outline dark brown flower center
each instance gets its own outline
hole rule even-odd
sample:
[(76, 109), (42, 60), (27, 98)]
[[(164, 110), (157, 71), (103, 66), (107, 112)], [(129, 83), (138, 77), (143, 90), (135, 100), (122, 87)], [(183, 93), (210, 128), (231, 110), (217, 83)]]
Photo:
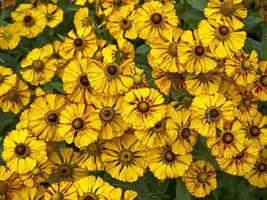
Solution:
[(133, 153), (131, 151), (127, 150), (124, 150), (119, 153), (119, 158), (122, 163), (131, 163), (133, 159)]
[(122, 0), (114, 0), (113, 3), (114, 5), (118, 6), (122, 4)]
[(259, 163), (257, 167), (258, 171), (263, 172), (265, 172), (267, 168), (266, 164), (264, 163)]
[(267, 75), (262, 75), (260, 80), (262, 85), (266, 87), (267, 85)]
[(23, 20), (23, 24), (28, 27), (30, 27), (34, 25), (35, 21), (33, 17), (29, 15), (28, 15), (24, 17)]
[(15, 148), (15, 152), (18, 157), (26, 157), (28, 154), (28, 149), (26, 145), (24, 144), (18, 144)]
[(51, 200), (63, 200), (63, 194), (61, 192), (57, 192), (53, 194)]
[(60, 55), (57, 53), (53, 53), (52, 56), (53, 58), (58, 59), (60, 58)]
[(86, 149), (88, 154), (91, 155), (100, 155), (101, 150), (101, 146), (96, 142), (97, 143), (93, 143), (89, 145), (88, 145), (87, 149)]
[(100, 112), (100, 117), (102, 120), (107, 122), (113, 120), (115, 116), (115, 113), (113, 109), (109, 107), (107, 107), (103, 108)]
[(233, 142), (234, 139), (234, 135), (230, 132), (225, 132), (222, 137), (222, 139), (225, 144), (229, 144)]
[(7, 93), (7, 99), (13, 102), (18, 102), (20, 100), (20, 96), (18, 91), (14, 88), (11, 88)]
[(209, 116), (207, 116), (209, 120), (214, 121), (215, 121), (220, 117), (220, 113), (219, 109), (215, 108), (211, 108), (210, 110), (209, 108), (207, 115)]
[(84, 42), (82, 38), (76, 38), (74, 41), (74, 46), (78, 48), (81, 48), (83, 46)]
[(260, 134), (260, 130), (258, 126), (253, 125), (253, 126), (250, 127), (249, 132), (251, 136), (256, 137)]
[(131, 26), (131, 21), (127, 20), (128, 19), (123, 19), (120, 24), (120, 27), (124, 30), (128, 30)]
[(79, 130), (83, 128), (84, 124), (84, 121), (80, 118), (75, 118), (72, 122), (72, 126), (75, 130)]
[(154, 128), (153, 126), (154, 131), (159, 132), (161, 132), (165, 130), (166, 128), (166, 122), (164, 120), (157, 122), (154, 126)]
[(220, 7), (220, 10), (221, 14), (227, 17), (232, 16), (235, 11), (235, 4), (234, 6), (233, 2), (229, 1), (226, 1), (222, 2), (222, 3)]
[(115, 78), (118, 77), (119, 73), (119, 69), (117, 65), (115, 64), (111, 64), (107, 66), (106, 69), (106, 73), (107, 77), (113, 79), (111, 78)]
[(72, 172), (73, 172), (72, 168), (68, 165), (61, 165), (58, 170), (58, 172), (59, 176), (65, 178), (71, 176)]
[(148, 112), (149, 108), (149, 104), (146, 102), (139, 102), (137, 106), (138, 111), (143, 112), (143, 113)]
[(6, 181), (0, 180), (0, 196), (5, 195), (8, 191), (8, 183)]
[(200, 57), (200, 56), (204, 55), (205, 51), (204, 47), (200, 45), (199, 45), (195, 47), (194, 51), (195, 55)]
[(227, 26), (221, 25), (223, 26), (220, 26), (218, 30), (219, 34), (225, 37), (226, 36), (229, 34), (229, 30)]
[(59, 118), (57, 113), (53, 112), (51, 112), (47, 114), (46, 118), (48, 122), (53, 124), (57, 122), (58, 122)]
[(166, 152), (165, 150), (163, 157), (164, 161), (169, 162), (167, 163), (172, 163), (176, 158), (176, 156), (171, 150), (167, 150)]
[(168, 52), (170, 56), (175, 57), (177, 56), (177, 45), (178, 47), (177, 42), (174, 42), (170, 44), (168, 48)]
[(82, 200), (99, 200), (99, 199), (95, 194), (91, 193), (86, 193), (88, 194), (84, 194), (84, 197), (83, 195)]
[(242, 159), (244, 156), (244, 151), (243, 151), (239, 153), (234, 157), (237, 159)]
[(80, 75), (79, 81), (82, 86), (89, 86), (89, 83), (87, 75), (82, 75), (81, 77)]
[(186, 139), (190, 136), (191, 132), (189, 128), (183, 128), (181, 132), (181, 136), (185, 139)]
[(40, 60), (34, 60), (32, 63), (32, 67), (34, 71), (39, 72), (41, 72), (42, 71), (44, 67), (44, 63)]
[(207, 173), (203, 172), (200, 172), (197, 176), (198, 181), (201, 183), (206, 183), (208, 179), (208, 177)]
[(155, 25), (158, 25), (162, 23), (163, 19), (162, 15), (159, 13), (153, 13), (150, 18), (151, 22)]

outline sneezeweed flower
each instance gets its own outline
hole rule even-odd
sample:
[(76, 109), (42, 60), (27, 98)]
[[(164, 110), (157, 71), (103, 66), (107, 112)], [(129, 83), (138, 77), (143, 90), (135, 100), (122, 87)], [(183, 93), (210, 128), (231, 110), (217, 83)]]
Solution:
[(40, 140), (38, 140), (34, 137), (32, 137), (27, 129), (23, 129), (25, 130), (14, 130), (9, 133), (5, 138), (4, 140), (2, 157), (3, 159), (11, 170), (19, 173), (20, 174), (24, 174), (32, 170), (36, 167), (38, 161), (47, 160), (46, 152), (45, 150), (46, 146), (44, 141)]
[(0, 199), (4, 199), (7, 200), (12, 199), (19, 190), (22, 189), (23, 185), (18, 174), (13, 171), (9, 170), (6, 169), (6, 167), (1, 165), (0, 168)]
[(53, 174), (55, 174), (60, 180), (64, 180), (71, 181), (77, 180), (85, 176), (86, 176), (86, 170), (83, 168), (79, 167), (78, 162), (79, 162), (78, 157), (80, 155), (71, 148), (62, 148), (57, 152), (53, 152), (53, 153), (49, 155), (49, 161), (51, 164)]
[(27, 200), (35, 200), (42, 199), (44, 195), (45, 189), (45, 187), (41, 186), (37, 186), (39, 187), (24, 187), (16, 193), (13, 199), (14, 200), (22, 200), (20, 199)]
[(83, 103), (88, 104), (94, 93), (94, 91), (90, 84), (89, 77), (89, 70), (92, 65), (93, 65), (91, 60), (85, 59), (78, 59), (80, 60), (73, 59), (69, 63), (64, 70), (63, 77), (63, 88), (67, 95), (70, 100), (73, 101), (77, 103)]
[(50, 185), (46, 190), (44, 194), (44, 200), (65, 200), (71, 200), (78, 199), (78, 196), (77, 189), (74, 184), (74, 182), (62, 181), (61, 182), (57, 182)]
[(221, 81), (221, 73), (217, 70), (212, 71), (207, 73), (199, 73), (198, 75), (194, 74), (187, 74), (185, 81), (186, 88), (191, 95), (197, 96), (203, 94), (207, 94), (211, 95), (218, 92), (219, 88), (219, 85)]
[(235, 82), (239, 85), (247, 86), (253, 82), (255, 80), (256, 76), (256, 72), (258, 68), (258, 57), (257, 52), (254, 50), (249, 54), (244, 53), (246, 52), (240, 51), (234, 54), (227, 59), (226, 58), (225, 67), (225, 71), (228, 76), (232, 77)]
[(48, 3), (50, 4), (43, 4), (39, 6), (37, 6), (37, 10), (38, 9), (44, 13), (46, 19), (46, 23), (48, 27), (53, 28), (57, 26), (57, 25), (63, 21), (63, 15), (64, 13), (62, 9), (58, 6), (54, 4)]
[(206, 196), (212, 191), (216, 189), (217, 185), (216, 175), (216, 171), (214, 167), (210, 164), (207, 162), (203, 160), (200, 160), (193, 162), (188, 170), (183, 177), (183, 180), (185, 184), (186, 189), (194, 196), (200, 198), (202, 198)]
[(143, 176), (147, 167), (146, 160), (146, 146), (139, 142), (135, 136), (131, 134), (126, 134), (119, 138), (115, 138), (104, 143), (104, 149), (102, 153), (101, 159), (105, 166), (105, 171), (109, 174), (114, 178), (121, 181), (133, 182), (137, 181), (138, 177)]
[(211, 150), (211, 154), (214, 156), (223, 157), (227, 159), (229, 159), (235, 156), (244, 149), (244, 140), (245, 136), (243, 132), (241, 130), (241, 124), (237, 119), (233, 122), (225, 125), (225, 126), (221, 133), (217, 134), (217, 136), (215, 137), (209, 137), (207, 140), (207, 145)]
[(94, 23), (92, 19), (89, 14), (90, 11), (89, 10), (86, 6), (85, 8), (81, 8), (77, 11), (76, 12), (74, 16), (73, 22), (75, 26), (76, 30), (83, 29), (87, 29), (91, 31), (94, 26)]
[(53, 77), (57, 69), (56, 68), (57, 62), (54, 58), (52, 60), (50, 56), (54, 53), (53, 52), (52, 46), (48, 45), (41, 48), (36, 48), (30, 51), (27, 55), (21, 62), (21, 70), (20, 72), (24, 80), (35, 86), (40, 85), (42, 85), (50, 81)]
[(102, 161), (101, 162), (101, 157), (104, 146), (103, 145), (105, 141), (103, 140), (99, 140), (95, 142), (80, 150), (79, 158), (80, 162), (78, 163), (82, 168), (86, 168), (90, 171), (101, 171), (104, 169), (104, 165)]
[(151, 2), (147, 2), (137, 9), (135, 17), (136, 23), (135, 21), (137, 31), (139, 35), (139, 37), (146, 40), (150, 42), (154, 40), (160, 38), (158, 37), (165, 38), (163, 37), (171, 38), (170, 36), (175, 28), (176, 28), (180, 21), (175, 12), (174, 6), (172, 3), (168, 2), (164, 4), (161, 3), (157, 1), (149, 1)]
[(35, 100), (33, 104), (32, 102), (28, 115), (29, 119), (29, 127), (32, 132), (32, 134), (36, 136), (38, 138), (42, 139), (46, 141), (59, 141), (63, 139), (59, 137), (58, 126), (60, 118), (60, 112), (63, 108), (66, 102), (66, 100), (64, 96), (53, 94), (47, 94), (46, 96), (40, 97), (36, 99)]
[(109, 199), (110, 193), (112, 193), (114, 189), (114, 187), (109, 184), (110, 183), (104, 181), (102, 178), (98, 177), (90, 176), (88, 176), (81, 179), (77, 180), (74, 184), (77, 189), (78, 195), (78, 199), (88, 200)]
[(9, 24), (5, 26), (0, 26), (0, 49), (12, 49), (16, 48), (18, 44), (19, 44), (21, 39), (18, 27), (13, 24)]
[(250, 87), (252, 91), (253, 94), (260, 99), (260, 100), (265, 101), (267, 100), (267, 61), (261, 61), (259, 64), (259, 68), (260, 74), (257, 75), (256, 78), (253, 83)]
[(132, 39), (136, 39), (137, 37), (137, 33), (135, 25), (134, 16), (135, 11), (134, 10), (134, 6), (132, 5), (128, 5), (124, 6), (121, 6), (119, 10), (114, 12), (113, 14), (109, 16), (106, 26), (109, 31), (116, 39), (125, 38)]
[(30, 120), (28, 116), (29, 109), (24, 109), (26, 110), (22, 110), (24, 111), (20, 113), (19, 121), (16, 125), (16, 129), (27, 129), (29, 125), (29, 120)]
[(125, 95), (124, 99), (126, 103), (124, 110), (122, 113), (122, 116), (125, 121), (133, 126), (133, 128), (138, 129), (148, 129), (152, 127), (158, 122), (163, 119), (166, 111), (166, 105), (163, 105), (164, 101), (163, 97), (157, 90), (148, 88), (143, 88), (139, 89), (136, 89), (132, 90)]
[[(119, 10), (121, 7), (129, 5), (135, 5), (140, 2), (138, 1), (140, 0), (105, 0), (105, 1), (100, 3), (102, 8), (102, 12), (105, 16), (109, 16), (113, 14), (114, 12)], [(93, 0), (89, 0), (91, 1)]]
[(28, 86), (21, 80), (17, 77), (16, 80), (15, 85), (14, 85), (5, 93), (0, 96), (0, 108), (5, 112), (11, 112), (18, 113), (27, 106), (30, 101), (31, 93), (31, 92)]
[(171, 147), (172, 147), (172, 151), (176, 154), (183, 155), (192, 151), (197, 141), (198, 134), (195, 130), (190, 128), (191, 112), (190, 110), (186, 109), (181, 109), (183, 110), (176, 111), (176, 112), (173, 116), (174, 121), (175, 119), (176, 126), (176, 130), (178, 133), (175, 140), (172, 144)]
[(185, 88), (185, 83), (183, 75), (180, 73), (174, 72), (173, 74), (172, 72), (163, 70), (159, 68), (155, 68), (157, 69), (153, 69), (152, 74), (153, 80), (154, 78), (155, 85), (159, 88), (160, 92), (164, 93), (166, 95), (170, 95), (172, 91), (173, 92), (175, 93), (180, 91), (181, 89)]
[(237, 29), (243, 28), (244, 25), (243, 20), (246, 18), (247, 14), (247, 10), (244, 3), (240, 0), (234, 1), (236, 0), (226, 0), (222, 1), (218, 0), (210, 0), (207, 5), (207, 6), (204, 10), (204, 12), (205, 16), (209, 19), (215, 19), (218, 21), (223, 21), (230, 24), (233, 27)]
[(96, 37), (94, 33), (94, 32), (89, 29), (80, 29), (76, 30), (72, 30), (68, 33), (68, 37), (65, 38), (63, 45), (63, 49), (65, 53), (70, 59), (74, 57), (79, 59), (84, 58), (91, 58), (97, 50)]
[(261, 188), (266, 188), (267, 186), (267, 161), (260, 152), (257, 157), (257, 160), (255, 164), (254, 164), (252, 169), (244, 176), (248, 181), (251, 185)]
[(52, 172), (51, 164), (50, 163), (47, 159), (43, 159), (43, 160), (37, 162), (37, 164), (34, 169), (25, 174), (22, 174), (20, 177), (24, 184), (25, 185), (28, 187), (38, 187), (39, 185), (40, 184), (46, 182)]
[(94, 108), (95, 108), (95, 112), (98, 114), (102, 124), (101, 129), (98, 134), (100, 139), (110, 139), (112, 138), (121, 136), (124, 132), (129, 126), (126, 122), (122, 119), (121, 114), (123, 111), (124, 100), (123, 97), (119, 96), (115, 97), (108, 97), (97, 95), (99, 96), (92, 97), (91, 102)]
[(155, 148), (164, 146), (171, 143), (176, 139), (177, 135), (177, 128), (173, 118), (172, 117), (175, 112), (174, 108), (170, 105), (166, 105), (166, 113), (163, 119), (157, 122), (156, 122), (154, 126), (148, 129), (143, 130), (143, 129), (139, 130), (135, 130), (134, 133), (138, 140), (145, 145), (150, 148)]
[(148, 149), (147, 154), (147, 160), (150, 171), (154, 174), (154, 176), (160, 180), (164, 180), (168, 178), (175, 178), (184, 176), (185, 173), (188, 169), (192, 161), (193, 156), (190, 154), (178, 155), (180, 154), (175, 154), (172, 149), (169, 145), (159, 148), (154, 148)]
[(67, 106), (61, 111), (60, 118), (59, 130), (58, 130), (60, 135), (66, 142), (70, 144), (70, 143), (74, 142), (76, 146), (80, 148), (88, 145), (98, 140), (98, 134), (101, 129), (101, 122), (98, 114), (92, 106), (85, 106), (87, 105), (81, 103), (79, 104), (72, 103)]
[(155, 68), (159, 68), (167, 71), (174, 72), (184, 72), (185, 70), (183, 66), (179, 63), (178, 56), (178, 50), (180, 38), (183, 32), (183, 30), (179, 28), (176, 28), (163, 38), (159, 38), (155, 39), (154, 40), (149, 42), (151, 49), (148, 55), (148, 59), (149, 63), (153, 69)]
[(198, 28), (198, 35), (204, 47), (208, 47), (213, 55), (219, 58), (224, 58), (231, 55), (232, 53), (237, 52), (243, 47), (245, 42), (246, 36), (246, 32), (244, 31), (239, 31), (235, 28), (230, 26), (228, 23), (219, 22), (203, 20), (199, 23)]
[(0, 97), (3, 93), (4, 94), (11, 88), (15, 85), (16, 81), (16, 76), (13, 72), (12, 69), (4, 67), (5, 66), (0, 66)]
[(44, 14), (38, 8), (34, 8), (32, 4), (20, 4), (16, 9), (16, 10), (11, 13), (11, 16), (14, 21), (14, 25), (20, 30), (20, 35), (29, 38), (33, 38), (39, 35), (44, 29), (46, 25), (46, 19)]
[(223, 129), (224, 123), (227, 121), (232, 121), (234, 118), (234, 107), (231, 101), (227, 101), (225, 97), (222, 94), (216, 93), (213, 95), (202, 95), (195, 97), (192, 103), (191, 108), (192, 113), (191, 118), (190, 128), (194, 129), (200, 133), (198, 134), (200, 134), (206, 137), (214, 137), (216, 134), (216, 128), (221, 129)]
[(229, 159), (227, 159), (223, 157), (216, 157), (216, 159), (221, 169), (227, 173), (236, 176), (243, 176), (247, 174), (253, 167), (254, 163), (255, 164), (257, 157), (259, 151), (255, 145), (246, 145), (244, 149), (245, 150), (240, 151), (238, 154), (233, 157)]
[(241, 130), (245, 136), (245, 140), (244, 143), (248, 145), (252, 144), (256, 146), (260, 150), (262, 146), (267, 145), (267, 126), (266, 128), (267, 121), (267, 117), (262, 115), (260, 112), (257, 112), (257, 113), (246, 121), (243, 121)]
[(217, 65), (217, 63), (213, 57), (213, 55), (210, 51), (209, 48), (204, 47), (202, 43), (201, 44), (200, 39), (196, 30), (193, 32), (189, 30), (188, 31), (184, 31), (179, 44), (178, 53), (179, 62), (183, 64), (187, 72), (191, 73), (195, 73), (196, 75), (200, 73), (206, 73), (214, 69)]

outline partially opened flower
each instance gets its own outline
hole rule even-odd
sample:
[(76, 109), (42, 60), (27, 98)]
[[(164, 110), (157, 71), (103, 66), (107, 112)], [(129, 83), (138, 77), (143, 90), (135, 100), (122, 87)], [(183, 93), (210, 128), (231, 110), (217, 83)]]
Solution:
[(59, 182), (56, 182), (50, 185), (46, 190), (44, 194), (44, 200), (65, 200), (71, 200), (78, 199), (78, 196), (77, 189), (74, 184), (73, 182), (63, 181)]
[(9, 24), (5, 26), (0, 26), (0, 49), (14, 49), (19, 44), (21, 39), (20, 36), (19, 29), (16, 25), (12, 24)]

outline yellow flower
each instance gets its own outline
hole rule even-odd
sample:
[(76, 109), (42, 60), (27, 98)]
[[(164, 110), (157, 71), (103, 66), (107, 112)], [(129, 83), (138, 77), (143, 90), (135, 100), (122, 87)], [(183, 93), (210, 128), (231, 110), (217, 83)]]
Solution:
[(225, 66), (225, 71), (228, 76), (232, 77), (235, 82), (239, 85), (247, 86), (255, 80), (256, 76), (256, 72), (258, 68), (258, 57), (257, 53), (254, 49), (250, 54), (246, 54), (245, 52), (241, 51), (238, 52), (229, 57), (231, 58), (226, 59)]
[(74, 182), (62, 181), (61, 182), (57, 182), (50, 185), (46, 190), (44, 194), (44, 200), (74, 200), (78, 199), (78, 193), (76, 188), (74, 184)]
[(18, 174), (10, 170), (7, 170), (6, 167), (1, 165), (0, 168), (0, 199), (7, 200), (13, 199), (13, 198), (18, 191), (23, 187), (23, 185)]
[(241, 130), (245, 136), (245, 140), (244, 143), (248, 145), (252, 144), (256, 146), (259, 149), (261, 149), (261, 147), (267, 145), (267, 130), (266, 126), (267, 122), (267, 117), (262, 115), (260, 112), (257, 112), (257, 113), (246, 121), (243, 121)]
[(235, 156), (244, 149), (244, 140), (245, 136), (243, 132), (241, 130), (241, 124), (238, 120), (234, 121), (234, 122), (226, 124), (224, 128), (221, 133), (217, 136), (215, 137), (211, 137), (207, 139), (207, 145), (211, 150), (211, 154), (214, 156), (223, 157), (227, 159), (233, 158)]
[(59, 137), (58, 126), (60, 118), (60, 112), (65, 104), (65, 97), (59, 95), (53, 94), (47, 94), (46, 96), (40, 97), (36, 99), (35, 100), (33, 104), (32, 102), (28, 115), (29, 119), (29, 127), (32, 132), (32, 134), (39, 138), (44, 140), (47, 141), (59, 141), (63, 139)]
[(135, 89), (141, 88), (148, 87), (148, 83), (147, 82), (145, 73), (144, 69), (139, 69), (138, 67), (134, 67), (132, 70), (132, 74), (133, 84), (132, 88)]
[(229, 159), (227, 159), (223, 157), (216, 157), (216, 159), (221, 169), (229, 174), (236, 176), (243, 176), (250, 172), (254, 165), (256, 161), (258, 153), (259, 152), (256, 146), (254, 145), (248, 145), (246, 146), (245, 146), (244, 150), (239, 152), (237, 155)]
[(104, 56), (103, 55), (102, 51), (106, 44), (107, 43), (106, 40), (102, 39), (97, 39), (97, 44), (98, 48), (93, 57), (93, 59), (100, 61), (101, 60), (103, 61)]
[[(139, 0), (106, 0), (103, 2), (101, 2), (101, 0), (100, 1), (100, 3), (102, 7), (103, 11), (102, 11), (105, 16), (109, 16), (113, 14), (114, 12), (119, 10), (121, 7), (129, 5), (135, 5), (139, 3)], [(93, 0), (89, 0), (91, 1)]]
[(75, 145), (80, 148), (88, 145), (98, 140), (98, 134), (101, 129), (101, 122), (99, 118), (99, 115), (97, 114), (92, 106), (87, 106), (84, 104), (78, 104), (72, 103), (67, 106), (61, 111), (60, 118), (59, 130), (58, 130), (60, 135), (66, 142), (70, 144), (74, 141)]
[(210, 51), (209, 48), (205, 48), (202, 43), (201, 44), (198, 34), (199, 33), (195, 30), (192, 34), (192, 31), (188, 30), (189, 31), (184, 31), (184, 32), (181, 37), (181, 40), (179, 44), (178, 53), (179, 62), (185, 65), (184, 68), (185, 68), (187, 72), (192, 73), (198, 74), (202, 72), (202, 73), (206, 73), (214, 69), (217, 65), (216, 61), (214, 60), (213, 55)]
[(157, 90), (148, 88), (142, 88), (140, 89), (136, 89), (132, 90), (125, 95), (125, 102), (126, 102), (124, 110), (122, 113), (122, 116), (125, 121), (133, 126), (133, 128), (141, 130), (142, 129), (148, 129), (152, 127), (158, 122), (163, 119), (164, 116), (166, 111), (166, 105), (162, 104), (164, 103), (164, 99), (163, 97)]
[(123, 105), (125, 104), (124, 101), (123, 97), (118, 96), (116, 97), (106, 97), (98, 95), (99, 96), (92, 97), (91, 102), (94, 108), (95, 108), (95, 112), (98, 114), (102, 124), (101, 129), (99, 132), (99, 138), (104, 139), (112, 139), (112, 138), (121, 136), (128, 127), (128, 124), (122, 119), (121, 114), (122, 113), (124, 108)]
[(186, 109), (184, 109), (177, 111), (173, 116), (174, 121), (175, 119), (176, 126), (176, 130), (178, 134), (176, 137), (175, 141), (172, 143), (171, 148), (172, 146), (172, 151), (176, 154), (183, 155), (192, 151), (195, 144), (196, 144), (197, 140), (198, 134), (195, 130), (191, 129), (190, 128), (191, 114), (190, 110)]
[(47, 159), (46, 154), (46, 149), (45, 151), (46, 146), (44, 141), (38, 140), (34, 137), (32, 137), (27, 129), (23, 129), (25, 130), (14, 130), (12, 131), (5, 137), (3, 147), (3, 151), (2, 156), (8, 167), (13, 171), (15, 171), (21, 174), (24, 174), (32, 170), (36, 167), (38, 161), (45, 160)]
[(44, 160), (39, 161), (34, 169), (25, 174), (22, 174), (20, 177), (24, 184), (25, 185), (28, 187), (38, 187), (40, 183), (46, 182), (50, 175), (51, 175), (52, 171), (51, 165), (49, 161), (46, 159), (42, 159)]
[(9, 24), (5, 26), (0, 26), (0, 49), (14, 49), (19, 44), (21, 39), (20, 36), (19, 28), (13, 24)]
[(45, 187), (41, 186), (37, 186), (39, 187), (25, 187), (23, 188), (15, 194), (15, 196), (11, 199), (14, 200), (35, 200), (42, 199), (44, 194), (43, 194), (45, 190)]
[(12, 69), (4, 67), (5, 66), (0, 66), (0, 96), (4, 94), (11, 88), (15, 85), (16, 81), (16, 76), (13, 72)]
[(267, 67), (267, 61), (262, 61), (259, 63), (259, 67), (260, 73), (255, 79), (254, 82), (250, 87), (251, 89), (253, 94), (260, 99), (260, 100), (265, 101), (267, 100)]
[(187, 154), (181, 155), (175, 154), (170, 146), (166, 145), (166, 146), (159, 148), (154, 148), (148, 149), (147, 154), (147, 160), (150, 171), (154, 174), (154, 176), (160, 180), (164, 180), (168, 178), (175, 178), (183, 176), (188, 169), (192, 161), (193, 157), (191, 154)]
[(185, 71), (184, 66), (180, 64), (178, 59), (177, 52), (180, 47), (179, 47), (178, 43), (183, 32), (181, 28), (175, 28), (175, 29), (163, 38), (159, 38), (155, 39), (149, 43), (151, 49), (148, 56), (148, 61), (152, 68), (157, 68), (162, 69), (166, 71), (173, 72), (183, 72)]
[(136, 39), (137, 37), (137, 33), (135, 25), (134, 16), (135, 11), (134, 10), (134, 6), (132, 5), (126, 5), (121, 7), (120, 7), (118, 11), (116, 11), (111, 15), (109, 16), (107, 24), (106, 23), (107, 28), (111, 34), (112, 35), (117, 39), (124, 38), (132, 39)]
[(198, 28), (198, 35), (204, 47), (209, 47), (214, 56), (221, 58), (223, 58), (229, 56), (233, 53), (239, 51), (244, 45), (246, 37), (246, 32), (244, 31), (237, 31), (237, 29), (232, 27), (228, 24), (226, 23), (203, 20), (199, 23)]
[(64, 13), (62, 9), (58, 6), (54, 4), (48, 3), (50, 4), (44, 4), (37, 6), (37, 10), (38, 9), (43, 12), (46, 18), (46, 23), (50, 28), (54, 28), (55, 27), (60, 23), (63, 21), (63, 15)]
[(104, 165), (100, 158), (102, 154), (103, 148), (104, 140), (99, 140), (95, 142), (82, 149), (81, 149), (79, 157), (80, 162), (78, 163), (82, 168), (86, 168), (85, 167), (90, 171), (101, 171), (104, 169)]
[(218, 92), (220, 83), (221, 83), (221, 73), (220, 73), (216, 70), (206, 73), (199, 73), (198, 75), (194, 74), (187, 74), (185, 82), (187, 91), (192, 95), (197, 96), (203, 94), (207, 94), (211, 95)]
[(94, 93), (93, 89), (90, 84), (89, 77), (89, 70), (93, 64), (91, 60), (85, 59), (78, 59), (80, 60), (73, 59), (66, 67), (64, 70), (63, 79), (63, 88), (67, 95), (70, 100), (79, 103), (84, 103), (88, 104)]
[(30, 102), (31, 92), (28, 86), (21, 80), (17, 77), (14, 86), (9, 89), (6, 93), (1, 95), (0, 98), (0, 108), (5, 112), (11, 112), (18, 113), (23, 109), (24, 109), (26, 105)]
[(24, 79), (28, 82), (33, 85), (41, 85), (46, 83), (50, 81), (53, 77), (55, 73), (56, 69), (57, 62), (55, 59), (51, 59), (51, 55), (53, 54), (53, 50), (51, 45), (47, 45), (42, 48), (36, 48), (30, 51), (26, 57), (21, 62), (21, 74)]
[(16, 129), (27, 129), (29, 126), (29, 122), (30, 120), (28, 116), (29, 109), (24, 109), (26, 110), (22, 110), (24, 111), (20, 113), (19, 121), (16, 125)]
[(112, 193), (114, 189), (114, 187), (109, 184), (110, 183), (104, 181), (102, 178), (98, 177), (90, 176), (88, 176), (78, 180), (74, 183), (76, 188), (77, 188), (78, 194), (78, 199), (87, 200), (98, 200), (110, 199), (108, 198), (110, 194), (111, 193)]
[(237, 29), (243, 28), (244, 25), (243, 22), (247, 15), (247, 10), (242, 0), (226, 0), (222, 1), (218, 0), (210, 0), (207, 5), (207, 6), (204, 10), (204, 12), (205, 16), (209, 19), (215, 19), (218, 21), (223, 21), (230, 24), (233, 27)]
[(97, 50), (96, 36), (95, 36), (94, 32), (89, 29), (79, 29), (77, 30), (72, 30), (68, 33), (68, 37), (65, 38), (63, 45), (63, 49), (70, 60), (71, 59), (74, 58), (73, 57), (81, 59), (82, 58), (91, 58)]
[(112, 177), (121, 181), (133, 182), (135, 181), (144, 174), (147, 166), (145, 156), (146, 158), (146, 146), (139, 142), (135, 136), (130, 134), (127, 134), (119, 138), (115, 138), (104, 143), (104, 149), (102, 153), (101, 159), (105, 166), (105, 171), (112, 176)]
[(150, 42), (160, 37), (163, 38), (165, 37), (170, 38), (174, 28), (178, 25), (180, 21), (176, 15), (174, 6), (172, 3), (168, 2), (164, 4), (161, 3), (157, 1), (149, 1), (151, 2), (147, 2), (137, 9), (135, 17), (135, 20), (136, 28), (140, 38), (144, 39)]
[(187, 190), (194, 196), (200, 198), (202, 198), (206, 196), (212, 191), (216, 189), (217, 185), (216, 175), (216, 171), (214, 167), (206, 161), (200, 160), (199, 161), (193, 162), (189, 169), (185, 174), (183, 177), (183, 180), (185, 184)]
[(221, 129), (223, 129), (224, 123), (227, 121), (232, 121), (234, 118), (234, 107), (231, 101), (227, 101), (225, 97), (222, 94), (216, 93), (213, 95), (202, 95), (195, 97), (192, 103), (191, 108), (192, 114), (191, 119), (190, 128), (195, 129), (202, 135), (208, 137), (215, 136), (216, 134), (216, 128)]
[(73, 22), (75, 26), (76, 30), (83, 29), (88, 29), (90, 32), (94, 26), (93, 20), (91, 18), (89, 14), (89, 9), (86, 7), (82, 8), (81, 8), (77, 11), (76, 12), (74, 16)]
[(49, 161), (51, 164), (52, 170), (54, 174), (55, 175), (61, 180), (74, 181), (86, 176), (86, 170), (78, 166), (78, 161), (79, 163), (78, 156), (79, 154), (76, 152), (71, 148), (62, 148), (57, 152), (53, 152), (53, 153), (49, 155)]
[(38, 8), (34, 8), (32, 4), (20, 4), (16, 9), (16, 10), (11, 13), (12, 19), (14, 20), (14, 24), (19, 30), (20, 35), (29, 38), (33, 38), (40, 34), (44, 29), (46, 25), (46, 19), (44, 14)]

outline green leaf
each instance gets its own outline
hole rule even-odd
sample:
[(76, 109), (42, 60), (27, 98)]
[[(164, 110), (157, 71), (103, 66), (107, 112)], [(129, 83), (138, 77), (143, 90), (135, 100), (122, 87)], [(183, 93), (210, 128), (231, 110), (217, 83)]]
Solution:
[(202, 12), (206, 6), (208, 1), (209, 0), (186, 0), (187, 3), (195, 9)]
[(138, 54), (146, 54), (151, 50), (150, 46), (146, 44), (142, 44), (141, 46), (137, 47), (136, 52)]
[(258, 13), (256, 16), (252, 15), (248, 16), (244, 21), (245, 26), (244, 29), (247, 33), (248, 32), (251, 30), (255, 30), (256, 27), (260, 24), (262, 20), (261, 19), (258, 15)]
[(11, 112), (1, 112), (0, 115), (0, 131), (2, 135), (3, 133), (8, 131), (15, 127), (15, 126), (18, 121), (18, 115), (15, 114)]
[(237, 193), (238, 199), (243, 200), (256, 200), (256, 197), (250, 193), (248, 186), (247, 186), (245, 181), (243, 180), (239, 182), (237, 186)]
[(245, 43), (244, 50), (249, 53), (250, 52), (253, 50), (256, 50), (259, 55), (261, 55), (262, 49), (262, 44), (259, 42), (251, 38), (247, 38)]
[(62, 35), (57, 33), (57, 35), (61, 41), (64, 41), (65, 37), (65, 36)]
[(263, 60), (267, 60), (267, 25), (265, 25), (263, 29), (262, 40), (262, 47), (261, 51), (262, 53), (261, 57)]
[(176, 180), (176, 200), (191, 200), (191, 194), (187, 191), (183, 182), (181, 179), (182, 178), (180, 178)]

